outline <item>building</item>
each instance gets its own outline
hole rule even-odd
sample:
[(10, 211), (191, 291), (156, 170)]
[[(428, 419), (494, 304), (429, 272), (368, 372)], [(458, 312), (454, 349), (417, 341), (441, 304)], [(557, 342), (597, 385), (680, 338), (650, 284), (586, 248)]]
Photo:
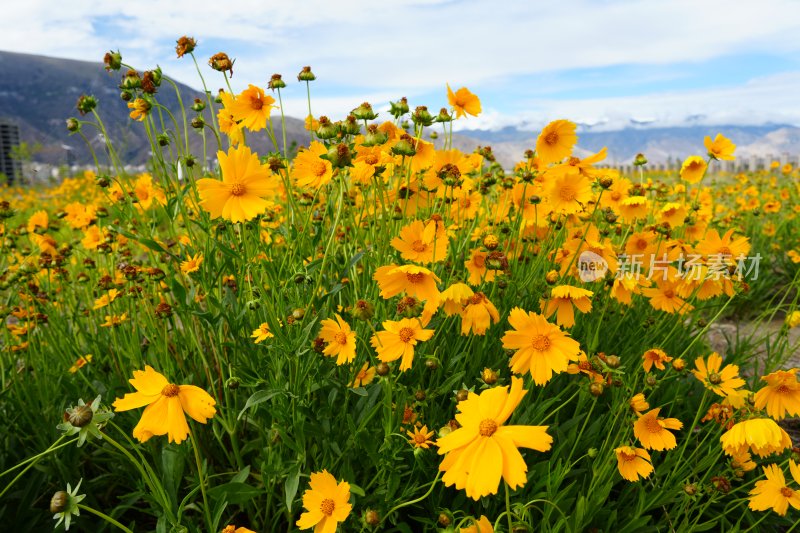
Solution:
[(12, 149), (20, 144), (20, 138), (19, 127), (16, 123), (0, 118), (0, 174), (4, 174), (8, 179), (10, 183), (21, 178), (21, 162), (12, 158)]

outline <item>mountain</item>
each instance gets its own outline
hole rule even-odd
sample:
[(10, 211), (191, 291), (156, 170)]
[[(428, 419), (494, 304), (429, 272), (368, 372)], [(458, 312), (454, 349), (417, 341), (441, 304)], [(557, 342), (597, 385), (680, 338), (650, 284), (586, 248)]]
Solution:
[[(107, 73), (101, 63), (88, 62), (0, 51), (0, 118), (9, 119), (20, 126), (21, 139), (29, 144), (39, 143), (43, 149), (33, 156), (38, 161), (57, 165), (67, 163), (67, 148), (71, 148), (73, 162), (86, 165), (92, 161), (90, 153), (80, 135), (69, 135), (65, 125), (66, 118), (71, 117), (94, 121), (92, 116), (81, 117), (76, 108), (77, 99), (83, 94), (93, 95), (99, 100), (98, 111), (123, 162), (135, 165), (142, 164), (149, 158), (150, 146), (143, 124), (130, 119), (126, 102), (121, 100), (119, 86), (123, 71)], [(180, 108), (175, 92), (167, 82), (163, 82), (156, 96), (158, 102), (170, 110), (180, 122)], [(287, 143), (308, 143), (308, 135), (299, 119), (287, 118)], [(205, 100), (205, 94), (178, 83), (189, 121), (196, 114), (188, 108), (196, 97)], [(104, 158), (104, 145), (95, 128), (84, 124), (83, 132), (100, 156)], [(201, 134), (189, 131), (192, 155), (202, 159), (203, 147)], [(254, 146), (274, 148), (264, 132), (255, 135), (249, 134), (248, 139)], [(213, 134), (207, 130), (206, 136), (210, 154), (217, 148)], [(211, 117), (206, 109), (204, 117), (208, 123)]]
[[(692, 125), (680, 127), (631, 127), (615, 131), (584, 131), (578, 126), (578, 156), (597, 152), (605, 146), (608, 150), (607, 163), (612, 164), (630, 163), (638, 152), (644, 153), (651, 162), (659, 163), (677, 159), (681, 160), (690, 155), (704, 153), (704, 137), (721, 133), (732, 140), (737, 146), (737, 155), (741, 157), (752, 156), (773, 156), (777, 158), (786, 152), (794, 157), (800, 154), (800, 128), (782, 124), (768, 124), (759, 126), (722, 125), (716, 126), (704, 126)], [(459, 134), (491, 145), (496, 153), (516, 160), (522, 158), (524, 150), (534, 148), (538, 131), (522, 131), (514, 127), (506, 127), (498, 130), (459, 130)]]

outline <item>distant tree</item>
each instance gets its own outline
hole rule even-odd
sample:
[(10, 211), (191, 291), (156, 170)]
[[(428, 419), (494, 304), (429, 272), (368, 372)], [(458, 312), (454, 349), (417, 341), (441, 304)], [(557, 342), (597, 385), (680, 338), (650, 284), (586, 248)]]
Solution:
[(41, 152), (43, 148), (39, 142), (33, 144), (25, 142), (21, 142), (19, 145), (11, 147), (8, 155), (13, 159), (22, 162), (32, 162), (35, 155)]

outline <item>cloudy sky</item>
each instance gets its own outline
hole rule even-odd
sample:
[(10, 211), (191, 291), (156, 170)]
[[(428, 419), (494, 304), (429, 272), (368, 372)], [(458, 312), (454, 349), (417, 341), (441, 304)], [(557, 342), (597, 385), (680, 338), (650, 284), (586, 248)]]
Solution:
[(289, 84), (284, 91), (286, 113), (303, 118), (306, 112), (305, 87), (293, 80), (302, 66), (310, 64), (319, 79), (312, 84), (313, 112), (338, 118), (365, 100), (379, 108), (404, 95), (412, 106), (426, 105), (434, 111), (446, 104), (446, 82), (455, 89), (464, 85), (481, 97), (484, 111), (480, 117), (458, 122), (462, 128), (494, 128), (510, 125), (534, 128), (554, 118), (568, 118), (601, 129), (614, 129), (634, 122), (664, 125), (693, 123), (716, 124), (800, 123), (800, 2), (793, 0), (726, 1), (708, 0), (583, 0), (562, 2), (462, 0), (323, 0), (192, 0), (105, 2), (94, 0), (26, 0), (4, 4), (0, 27), (0, 50), (99, 61), (108, 49), (121, 50), (125, 61), (143, 70), (159, 64), (167, 74), (194, 87), (202, 88), (191, 58), (175, 58), (175, 40), (182, 35), (194, 36), (199, 43), (195, 54), (211, 89), (225, 85), (219, 74), (206, 67), (208, 57), (221, 50), (235, 58), (234, 89), (244, 88), (248, 82), (264, 86), (272, 73), (282, 73)]

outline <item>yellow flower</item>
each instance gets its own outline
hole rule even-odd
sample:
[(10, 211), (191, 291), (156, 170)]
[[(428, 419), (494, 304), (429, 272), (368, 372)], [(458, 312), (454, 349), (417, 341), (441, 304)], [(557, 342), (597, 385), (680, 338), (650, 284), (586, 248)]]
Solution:
[(545, 127), (537, 138), (536, 149), (536, 153), (542, 164), (557, 162), (571, 155), (573, 147), (577, 143), (576, 124), (566, 120), (557, 120), (550, 123)]
[(638, 393), (629, 400), (629, 404), (632, 410), (637, 414), (647, 410), (651, 407), (650, 406), (645, 397), (643, 393)]
[(800, 326), (800, 311), (794, 311), (786, 315), (785, 322), (789, 328), (793, 328), (799, 326)]
[(768, 384), (758, 391), (755, 396), (755, 407), (759, 409), (766, 408), (767, 414), (774, 419), (780, 420), (788, 416), (800, 416), (800, 384), (796, 375), (798, 368), (793, 368), (787, 371), (780, 370), (760, 378)]
[(261, 164), (257, 154), (253, 153), (248, 146), (229, 147), (227, 154), (221, 151), (217, 152), (223, 181), (206, 178), (197, 181), (197, 186), (201, 200), (200, 205), (209, 212), (212, 218), (222, 217), (235, 223), (250, 220), (264, 212), (270, 203), (263, 198), (274, 193), (279, 184), (273, 177), (269, 168)]
[(184, 413), (199, 422), (204, 424), (216, 414), (215, 401), (205, 390), (193, 385), (173, 385), (161, 374), (146, 364), (144, 371), (133, 371), (133, 379), (129, 380), (137, 392), (127, 394), (121, 399), (117, 398), (113, 404), (116, 412), (147, 406), (133, 432), (134, 437), (143, 443), (155, 435), (167, 435), (169, 442), (181, 443), (189, 434), (189, 428)]
[(646, 351), (642, 356), (643, 362), (643, 367), (645, 372), (649, 373), (654, 365), (660, 370), (665, 370), (664, 363), (668, 363), (672, 361), (672, 357), (668, 356), (662, 349), (654, 348)]
[(734, 456), (749, 451), (763, 457), (774, 453), (778, 453), (792, 446), (791, 438), (776, 422), (769, 418), (753, 418), (736, 424), (720, 437), (722, 447), (726, 454)]
[(274, 334), (270, 330), (268, 323), (264, 322), (265, 323), (260, 324), (258, 328), (252, 332), (251, 338), (255, 338), (254, 343), (258, 344), (268, 338), (274, 337)]
[(320, 331), (319, 335), (327, 344), (324, 349), (323, 354), (330, 357), (337, 357), (336, 365), (340, 365), (351, 362), (355, 358), (356, 340), (356, 333), (352, 331), (349, 325), (342, 319), (340, 315), (335, 314), (336, 320), (326, 319), (321, 322), (322, 327)]
[(401, 358), (400, 372), (411, 368), (414, 355), (414, 348), (418, 342), (430, 340), (435, 330), (425, 329), (423, 323), (417, 318), (411, 319), (405, 318), (398, 321), (384, 321), (382, 324), (385, 331), (376, 332), (370, 339), (371, 345), (377, 350), (379, 361), (390, 362)]
[(344, 481), (337, 483), (336, 478), (325, 469), (321, 472), (312, 473), (310, 477), (310, 488), (303, 493), (303, 505), (306, 510), (295, 524), (301, 529), (307, 529), (314, 528), (314, 533), (334, 533), (339, 523), (347, 519), (352, 509), (350, 502), (350, 485)]
[(476, 117), (481, 111), (481, 104), (479, 98), (467, 89), (462, 87), (454, 93), (447, 83), (447, 88), (448, 102), (453, 108), (456, 114), (456, 118), (460, 118), (468, 114)]
[(232, 119), (248, 129), (252, 131), (259, 131), (265, 128), (270, 118), (270, 111), (274, 107), (275, 99), (268, 95), (259, 87), (249, 84), (248, 88), (238, 95), (234, 101), (230, 103), (229, 109)]
[(298, 186), (313, 189), (318, 189), (331, 181), (333, 174), (332, 165), (330, 161), (321, 157), (328, 152), (323, 144), (317, 141), (313, 141), (307, 149), (302, 149), (297, 155), (294, 160), (291, 174)]
[(391, 242), (392, 247), (399, 251), (403, 260), (419, 263), (426, 263), (443, 261), (447, 255), (448, 241), (447, 235), (443, 225), (434, 220), (424, 223), (420, 220), (416, 220), (401, 229), (399, 237), (393, 238)]
[(100, 309), (107, 306), (112, 302), (116, 300), (120, 293), (117, 289), (112, 288), (105, 294), (99, 298), (95, 300), (93, 310)]
[(130, 113), (130, 118), (139, 121), (143, 121), (149, 112), (152, 106), (148, 101), (142, 98), (136, 98), (133, 102), (128, 102), (127, 107), (132, 110)]
[(43, 210), (39, 210), (41, 211), (37, 211), (30, 216), (28, 220), (27, 227), (28, 232), (33, 232), (39, 229), (47, 230), (49, 225), (49, 218), (47, 212)]
[(496, 323), (499, 322), (499, 312), (492, 302), (481, 292), (477, 292), (470, 296), (466, 301), (461, 312), (462, 323), (461, 324), (461, 335), (467, 335), (471, 332), (476, 335), (484, 335), (492, 322)]
[(531, 312), (527, 312), (516, 306), (511, 312), (508, 319), (509, 323), (514, 329), (506, 332), (502, 338), (503, 347), (516, 350), (509, 363), (511, 370), (516, 373), (530, 372), (536, 385), (545, 385), (552, 377), (553, 373), (560, 373), (567, 370), (570, 359), (576, 358), (580, 349), (580, 344), (570, 337), (557, 326), (550, 323), (541, 315)]
[(363, 387), (367, 385), (373, 381), (376, 373), (376, 369), (370, 366), (368, 361), (361, 368), (348, 386), (353, 388), (358, 387)]
[(222, 107), (218, 111), (217, 117), (220, 131), (228, 135), (231, 145), (235, 146), (244, 141), (243, 127), (237, 121), (231, 111), (234, 102), (234, 98), (231, 94), (221, 90), (219, 94), (222, 103)]
[(435, 433), (432, 431), (428, 431), (427, 425), (423, 425), (421, 428), (415, 427), (413, 433), (411, 431), (407, 431), (407, 435), (410, 437), (409, 442), (411, 444), (416, 448), (420, 448), (429, 449), (429, 446), (434, 443), (431, 439)]
[(639, 419), (634, 423), (634, 435), (641, 443), (645, 448), (656, 450), (667, 450), (675, 448), (677, 444), (675, 436), (669, 430), (678, 430), (682, 428), (683, 424), (678, 419), (672, 418), (662, 418), (658, 417), (661, 408), (657, 408), (648, 412), (643, 415), (639, 415)]
[(554, 178), (546, 184), (545, 192), (547, 201), (550, 208), (557, 213), (572, 214), (581, 212), (593, 197), (591, 186), (591, 182), (585, 176), (576, 172), (571, 174), (565, 173)]
[(105, 322), (100, 327), (116, 327), (127, 321), (127, 313), (123, 313), (120, 315), (105, 315)]
[(557, 313), (556, 321), (558, 325), (567, 328), (572, 327), (575, 323), (573, 306), (583, 313), (591, 313), (592, 305), (590, 298), (594, 295), (592, 291), (567, 285), (559, 285), (551, 289), (551, 295), (549, 299), (542, 299), (540, 302), (540, 308), (545, 317), (549, 317)]
[(480, 520), (473, 520), (473, 524), (465, 528), (460, 528), (460, 533), (494, 533), (494, 529), (492, 524), (485, 515), (481, 515)]
[(76, 361), (69, 369), (69, 373), (75, 373), (81, 368), (92, 361), (93, 357), (90, 353), (85, 356), (80, 356)]
[(718, 133), (713, 141), (711, 139), (709, 135), (704, 138), (704, 144), (709, 156), (710, 157), (716, 160), (734, 160), (735, 158), (734, 153), (736, 145), (731, 142), (731, 140)]
[(440, 295), (437, 284), (440, 280), (433, 272), (426, 268), (413, 265), (405, 265), (397, 266), (392, 264), (378, 268), (372, 278), (378, 282), (382, 298), (388, 299), (401, 293), (422, 300), (435, 302), (438, 308)]
[(187, 260), (182, 262), (180, 266), (182, 272), (186, 274), (197, 272), (200, 268), (203, 261), (203, 255), (199, 253), (193, 256), (189, 256)]
[(461, 312), (463, 307), (474, 293), (470, 287), (464, 283), (456, 282), (445, 290), (441, 292), (441, 305), (446, 315), (451, 316)]
[[(790, 488), (787, 484), (783, 472), (777, 464), (763, 466), (766, 480), (757, 481), (754, 488), (750, 493), (749, 509), (757, 511), (763, 511), (770, 508), (781, 516), (785, 515), (790, 504), (796, 509), (800, 509), (800, 488)], [(800, 467), (790, 458), (789, 465), (791, 475), (795, 482), (800, 486)]]
[(523, 387), (523, 379), (512, 377), (511, 386), (497, 387), (485, 390), (480, 395), (470, 392), (467, 399), (458, 403), (456, 419), (462, 427), (438, 439), (439, 454), (445, 456), (439, 468), (444, 474), (443, 481), (446, 486), (455, 485), (456, 489), (465, 489), (467, 496), (477, 500), (482, 496), (497, 493), (501, 476), (512, 490), (523, 485), (527, 482), (527, 466), (518, 449), (522, 447), (544, 452), (550, 450), (553, 439), (547, 432), (547, 426), (510, 426), (504, 425), (527, 392)]
[(653, 470), (649, 453), (644, 449), (636, 448), (628, 446), (623, 446), (615, 449), (618, 465), (618, 470), (623, 478), (629, 481), (634, 482), (649, 477)]
[(680, 172), (680, 178), (691, 184), (699, 183), (705, 175), (707, 168), (707, 162), (698, 156), (689, 156), (683, 163)]
[(738, 373), (739, 369), (737, 365), (727, 365), (722, 369), (722, 357), (715, 352), (708, 356), (707, 364), (700, 356), (695, 361), (696, 370), (692, 371), (696, 378), (703, 383), (705, 387), (720, 396), (726, 397), (731, 395), (736, 396), (740, 392), (736, 390), (745, 385), (745, 381), (739, 377)]

